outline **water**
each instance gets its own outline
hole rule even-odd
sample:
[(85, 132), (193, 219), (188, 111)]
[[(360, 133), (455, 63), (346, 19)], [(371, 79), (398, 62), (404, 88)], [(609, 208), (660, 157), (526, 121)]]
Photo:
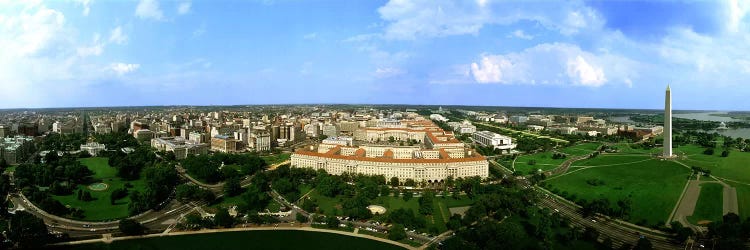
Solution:
[(731, 118), (732, 117), (717, 116), (712, 114), (729, 114), (726, 112), (703, 112), (701, 113), (685, 113), (679, 114), (673, 113), (673, 117), (677, 118), (692, 119), (705, 121), (728, 122), (738, 121), (738, 122), (743, 120)]
[(711, 130), (706, 132), (711, 133), (716, 132), (722, 135), (727, 136), (734, 138), (741, 137), (739, 138), (750, 139), (750, 128), (739, 128), (735, 129), (717, 130)]

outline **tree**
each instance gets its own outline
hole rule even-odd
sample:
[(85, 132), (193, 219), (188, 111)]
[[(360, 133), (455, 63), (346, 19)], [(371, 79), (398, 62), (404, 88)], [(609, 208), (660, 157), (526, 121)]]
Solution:
[(729, 153), (729, 152), (728, 150), (724, 150), (723, 152), (722, 150), (721, 157), (728, 157)]
[(240, 184), (240, 181), (238, 177), (232, 177), (227, 180), (224, 185), (224, 192), (228, 197), (232, 197), (242, 193), (242, 188)]
[(388, 138), (388, 142), (393, 143), (395, 141), (395, 137), (391, 136)]
[(31, 214), (24, 211), (19, 211), (14, 215), (12, 215), (8, 224), (9, 224), (8, 238), (18, 244), (19, 248), (26, 249), (38, 249), (45, 245), (50, 239), (47, 227), (42, 219), (36, 217)]
[(328, 216), (326, 220), (326, 226), (329, 228), (336, 228), (338, 227), (340, 223), (339, 221), (336, 217), (332, 216)]
[(410, 186), (412, 187), (416, 185), (415, 181), (414, 180), (409, 178), (410, 179), (406, 179), (405, 184), (404, 182), (405, 186)]
[(93, 197), (92, 197), (90, 192), (88, 191), (84, 191), (82, 195), (81, 200), (86, 201), (92, 201), (93, 199)]
[(127, 189), (123, 188), (119, 188), (114, 190), (113, 191), (110, 195), (110, 202), (113, 206), (117, 200), (127, 197), (128, 193)]
[(713, 155), (714, 153), (714, 148), (708, 148), (706, 149), (705, 149), (703, 153), (707, 155)]
[(240, 207), (240, 210), (244, 212), (253, 211), (259, 211), (263, 209), (267, 206), (271, 199), (271, 198), (256, 185), (250, 185), (245, 192), (241, 197), (243, 202)]
[(194, 194), (198, 192), (198, 187), (194, 185), (185, 184), (181, 184), (175, 187), (175, 198), (183, 202), (186, 202), (194, 199)]
[(128, 235), (138, 235), (143, 234), (146, 228), (142, 225), (136, 221), (131, 219), (121, 219), (119, 223), (119, 230), (125, 234)]
[(651, 250), (653, 247), (651, 241), (644, 237), (641, 237), (638, 241), (636, 245), (633, 249), (636, 250)]
[(394, 176), (394, 177), (391, 178), (389, 184), (393, 187), (398, 187), (400, 185), (399, 178)]
[(301, 223), (307, 223), (309, 221), (308, 217), (307, 217), (300, 213), (296, 213), (296, 220)]
[(394, 224), (390, 229), (388, 233), (388, 239), (396, 241), (406, 238), (406, 232), (404, 226), (400, 224)]
[(0, 158), (0, 170), (2, 170), (6, 169), (9, 165), (5, 159), (6, 158)]
[(406, 191), (403, 191), (403, 199), (406, 201), (410, 200), (413, 196), (413, 192), (408, 190), (404, 190)]
[(419, 206), (419, 213), (425, 215), (431, 215), (433, 211), (433, 203), (434, 193), (428, 191), (423, 194), (418, 200)]
[(225, 208), (220, 208), (216, 213), (214, 216), (214, 221), (216, 225), (221, 226), (227, 228), (229, 228), (233, 226), (235, 222), (233, 217), (230, 216), (227, 209)]

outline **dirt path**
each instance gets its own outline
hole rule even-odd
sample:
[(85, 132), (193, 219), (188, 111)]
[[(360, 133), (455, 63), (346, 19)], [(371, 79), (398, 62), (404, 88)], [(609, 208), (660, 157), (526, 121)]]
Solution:
[(723, 214), (732, 213), (739, 214), (738, 204), (737, 199), (737, 195), (736, 188), (729, 186), (729, 185), (722, 183), (723, 184), (724, 184), (723, 193)]
[(673, 216), (671, 221), (676, 221), (680, 222), (683, 226), (692, 228), (697, 230), (697, 227), (689, 223), (686, 218), (689, 216), (693, 215), (700, 193), (700, 180), (689, 180), (688, 184), (683, 193), (676, 210)]

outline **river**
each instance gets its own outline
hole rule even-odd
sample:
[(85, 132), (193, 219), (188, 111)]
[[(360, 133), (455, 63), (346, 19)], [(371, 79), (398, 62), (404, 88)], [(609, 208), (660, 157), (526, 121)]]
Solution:
[[(743, 120), (722, 116), (716, 116), (716, 114), (724, 115), (729, 113), (725, 112), (703, 112), (701, 113), (695, 113), (673, 114), (673, 117), (688, 119), (702, 120), (705, 121), (728, 122), (742, 122)], [(747, 139), (750, 139), (750, 128), (735, 128), (737, 129), (715, 130), (706, 131), (710, 133), (716, 132), (722, 135), (731, 137), (735, 138), (739, 137)]]
[(719, 115), (725, 115), (729, 113), (725, 112), (702, 112), (700, 113), (688, 113), (676, 114), (678, 113), (673, 114), (673, 117), (677, 118), (692, 119), (705, 121), (728, 122), (735, 122), (735, 121), (739, 122), (744, 120), (742, 120), (724, 116), (716, 116)]

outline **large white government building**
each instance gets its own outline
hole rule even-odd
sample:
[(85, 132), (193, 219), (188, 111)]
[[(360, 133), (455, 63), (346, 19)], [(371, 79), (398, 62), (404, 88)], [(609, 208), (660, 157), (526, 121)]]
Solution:
[[(355, 139), (371, 145), (350, 146), (339, 143), (322, 143), (305, 147), (296, 151), (291, 157), (291, 166), (296, 167), (322, 169), (331, 174), (355, 173), (370, 175), (383, 175), (388, 179), (396, 177), (403, 182), (407, 179), (412, 179), (418, 182), (439, 183), (451, 175), (455, 178), (479, 176), (485, 179), (489, 174), (489, 164), (485, 157), (472, 150), (468, 149), (449, 132), (443, 131), (428, 120), (406, 121), (401, 120), (401, 127), (395, 127), (393, 121), (389, 121), (386, 126), (375, 128), (365, 128), (358, 130), (355, 134)], [(385, 141), (391, 136), (398, 141), (415, 140), (424, 144), (412, 146), (373, 145), (371, 143), (377, 141)]]

